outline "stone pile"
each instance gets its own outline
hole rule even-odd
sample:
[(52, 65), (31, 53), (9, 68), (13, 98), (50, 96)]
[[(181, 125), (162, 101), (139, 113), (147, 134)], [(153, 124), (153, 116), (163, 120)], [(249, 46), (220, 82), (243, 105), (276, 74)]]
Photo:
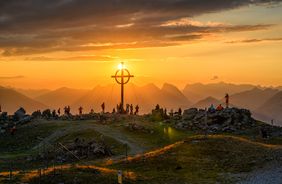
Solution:
[(206, 130), (209, 132), (234, 132), (234, 131), (247, 129), (255, 126), (256, 125), (255, 121), (251, 116), (251, 112), (248, 110), (244, 109), (232, 108), (228, 108), (218, 111), (211, 112), (200, 109), (195, 108), (191, 108), (184, 111), (183, 115), (181, 120), (176, 123), (176, 127), (181, 129), (198, 130)]
[(83, 140), (84, 139), (79, 139), (77, 138), (74, 142), (66, 145), (64, 146), (66, 147), (68, 151), (65, 152), (65, 159), (68, 160), (74, 157), (74, 155), (81, 159), (88, 158), (94, 158), (99, 157), (110, 156), (112, 155), (112, 151), (110, 149), (104, 142), (100, 142), (93, 140), (88, 142)]

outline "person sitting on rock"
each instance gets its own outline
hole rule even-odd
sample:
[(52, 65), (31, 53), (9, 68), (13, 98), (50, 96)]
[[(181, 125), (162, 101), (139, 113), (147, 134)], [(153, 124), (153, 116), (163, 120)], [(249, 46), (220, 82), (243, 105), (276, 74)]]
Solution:
[(210, 104), (212, 105), (208, 108), (208, 112), (215, 112), (215, 109), (213, 104)]
[(224, 109), (222, 105), (220, 104), (219, 104), (216, 110), (218, 111), (222, 111)]

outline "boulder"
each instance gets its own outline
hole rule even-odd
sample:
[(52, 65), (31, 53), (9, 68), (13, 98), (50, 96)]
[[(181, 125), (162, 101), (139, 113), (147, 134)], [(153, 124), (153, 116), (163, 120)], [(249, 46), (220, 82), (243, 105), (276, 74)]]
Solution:
[(14, 119), (16, 120), (20, 120), (25, 117), (26, 113), (26, 112), (24, 108), (20, 107), (14, 114)]
[(190, 120), (194, 118), (197, 114), (198, 113), (198, 109), (196, 108), (189, 108), (191, 109), (184, 110), (182, 118), (185, 120)]

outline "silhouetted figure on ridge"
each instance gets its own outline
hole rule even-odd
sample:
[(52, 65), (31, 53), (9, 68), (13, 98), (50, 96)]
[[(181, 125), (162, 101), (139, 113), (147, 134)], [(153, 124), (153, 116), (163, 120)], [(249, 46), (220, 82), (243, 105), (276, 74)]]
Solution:
[(160, 109), (160, 105), (158, 103), (155, 108), (155, 110), (159, 110)]
[(57, 115), (56, 114), (56, 110), (53, 110), (52, 112), (52, 116), (54, 119)]
[(70, 115), (70, 106), (66, 106), (65, 105), (64, 110), (65, 115)]
[(130, 107), (130, 115), (133, 115), (133, 104), (131, 104)]
[(60, 107), (57, 111), (57, 112), (60, 117), (61, 111)]
[(129, 114), (130, 110), (130, 105), (128, 104), (126, 104), (126, 114)]
[(79, 110), (79, 115), (82, 115), (83, 109), (84, 108), (80, 106), (78, 110)]
[(102, 113), (105, 113), (105, 103), (103, 102), (101, 106), (102, 110)]
[(135, 113), (133, 114), (138, 115), (139, 111), (139, 106), (137, 104), (135, 108)]
[(226, 93), (225, 98), (226, 108), (229, 108), (229, 95), (230, 94)]
[(183, 115), (182, 114), (182, 109), (180, 107), (178, 111), (179, 116)]

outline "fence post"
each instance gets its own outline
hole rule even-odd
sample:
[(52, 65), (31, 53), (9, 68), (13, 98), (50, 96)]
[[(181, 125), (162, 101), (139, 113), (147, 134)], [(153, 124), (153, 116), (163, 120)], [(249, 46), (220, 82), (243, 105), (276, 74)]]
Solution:
[(11, 182), (12, 178), (12, 171), (13, 173), (12, 168), (12, 162), (10, 162), (9, 175), (9, 179)]

